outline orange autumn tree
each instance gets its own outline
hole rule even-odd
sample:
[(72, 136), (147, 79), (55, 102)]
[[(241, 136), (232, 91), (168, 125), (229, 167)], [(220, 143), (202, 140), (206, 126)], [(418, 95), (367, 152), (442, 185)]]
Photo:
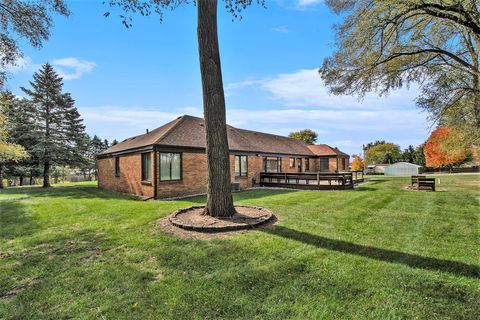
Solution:
[(355, 171), (363, 170), (364, 166), (363, 160), (359, 155), (355, 155), (355, 154), (351, 157), (353, 157), (352, 164), (352, 170)]
[(432, 132), (425, 144), (424, 151), (426, 162), (426, 166), (435, 168), (455, 165), (455, 164), (459, 163), (467, 158), (468, 152), (463, 148), (449, 148), (448, 145), (451, 145), (451, 139), (456, 135), (453, 129), (446, 127), (440, 127)]

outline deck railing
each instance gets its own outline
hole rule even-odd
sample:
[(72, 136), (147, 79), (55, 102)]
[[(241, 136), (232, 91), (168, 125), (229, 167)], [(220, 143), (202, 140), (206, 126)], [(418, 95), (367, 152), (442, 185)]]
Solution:
[[(274, 173), (260, 172), (260, 186), (281, 187), (304, 189), (328, 189), (332, 190), (339, 189), (352, 189), (355, 181), (353, 172), (325, 173), (321, 172), (313, 173)], [(358, 172), (356, 176), (358, 179)]]
[[(345, 171), (345, 173), (352, 173), (353, 180), (354, 184), (364, 182), (364, 171), (362, 170), (353, 170), (351, 171)], [(344, 172), (339, 172), (342, 173)]]

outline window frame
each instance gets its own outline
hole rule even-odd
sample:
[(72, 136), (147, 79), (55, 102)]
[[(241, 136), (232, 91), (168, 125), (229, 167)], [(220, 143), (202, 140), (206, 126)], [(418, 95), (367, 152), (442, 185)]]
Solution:
[[(235, 177), (244, 178), (248, 177), (248, 156), (246, 155), (235, 155), (234, 162), (235, 160), (234, 167), (234, 175)], [(244, 157), (246, 166), (244, 174), (242, 174), (242, 157)], [(236, 169), (236, 164), (238, 158), (239, 168), (239, 174), (237, 174)]]
[(303, 169), (302, 158), (298, 158), (296, 159), (297, 165), (297, 172), (301, 173), (302, 171), (303, 173)]
[(295, 158), (291, 157), (289, 159), (289, 167), (291, 168), (295, 168)]
[[(179, 152), (159, 152), (159, 168), (158, 172), (159, 176), (159, 181), (163, 183), (174, 182), (182, 181), (183, 179), (183, 153)], [(161, 166), (162, 160), (162, 154), (178, 154), (180, 159), (179, 164), (180, 168), (180, 175), (179, 179), (172, 179), (172, 161), (170, 161), (170, 179), (162, 179), (162, 168), (161, 170), (162, 164)]]
[[(146, 183), (151, 183), (152, 181), (152, 172), (151, 168), (152, 164), (151, 160), (151, 152), (144, 152), (142, 153), (141, 154), (141, 182)], [(145, 179), (145, 171), (144, 156), (145, 156), (148, 155), (148, 167), (149, 165), (148, 171), (149, 175), (148, 179)]]
[(305, 158), (304, 163), (305, 163), (304, 168), (305, 172), (309, 172), (310, 170), (310, 165), (309, 158)]
[[(281, 173), (282, 171), (282, 158), (280, 157), (264, 157), (263, 160), (263, 166), (264, 172), (269, 173), (267, 172), (277, 173)], [(267, 168), (267, 162), (270, 161), (276, 161), (277, 164), (276, 169), (277, 167), (277, 171), (268, 171)]]
[(115, 177), (120, 177), (120, 157), (116, 156), (117, 157), (114, 157), (115, 175)]
[[(319, 162), (320, 170), (318, 171), (322, 172), (326, 172), (330, 171), (330, 159), (328, 158), (323, 158), (321, 157)], [(325, 165), (326, 163), (326, 167)]]

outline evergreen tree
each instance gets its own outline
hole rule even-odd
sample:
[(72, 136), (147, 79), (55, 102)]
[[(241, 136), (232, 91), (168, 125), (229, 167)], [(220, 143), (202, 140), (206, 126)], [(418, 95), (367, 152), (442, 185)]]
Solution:
[(96, 158), (98, 154), (108, 148), (108, 141), (106, 140), (102, 141), (97, 135), (94, 135), (90, 142), (90, 151), (89, 153), (91, 157), (91, 162), (93, 165), (93, 169), (96, 179), (98, 170)]
[(415, 150), (415, 159), (414, 163), (421, 166), (425, 167), (426, 165), (426, 161), (424, 151), (424, 145), (426, 144), (422, 144), (418, 146), (417, 147)]
[(8, 111), (13, 100), (12, 95), (10, 94), (2, 94), (0, 101), (0, 189), (3, 188), (3, 169), (5, 164), (18, 161), (28, 157), (28, 153), (26, 151), (21, 145), (14, 143), (10, 142), (9, 137), (9, 126)]
[(403, 161), (405, 161), (411, 163), (415, 163), (416, 152), (415, 148), (411, 145), (409, 145), (408, 148), (403, 151), (402, 155)]
[(62, 93), (63, 84), (62, 79), (54, 70), (50, 64), (47, 63), (42, 66), (40, 70), (33, 75), (33, 81), (29, 81), (32, 89), (21, 88), (23, 92), (29, 96), (34, 108), (36, 117), (35, 136), (37, 141), (35, 145), (32, 149), (32, 153), (38, 158), (43, 167), (43, 187), (50, 187), (50, 168), (53, 163), (60, 163), (65, 162), (65, 142), (69, 140), (64, 130), (65, 114), (65, 97)]
[(88, 138), (85, 132), (85, 126), (78, 110), (75, 106), (75, 102), (69, 93), (63, 94), (63, 102), (61, 106), (63, 109), (63, 125), (62, 127), (64, 143), (64, 149), (62, 153), (64, 157), (62, 163), (74, 166), (79, 166), (86, 162), (85, 154), (88, 147)]
[(116, 139), (114, 139), (111, 144), (111, 146), (114, 146), (119, 143), (118, 142)]
[(33, 106), (28, 100), (16, 98), (13, 94), (6, 92), (3, 98), (9, 101), (6, 111), (8, 121), (7, 128), (10, 142), (15, 143), (24, 147), (28, 154), (28, 157), (19, 161), (14, 163), (12, 162), (7, 164), (6, 171), (15, 176), (18, 176), (20, 180), (20, 185), (23, 185), (24, 177), (31, 176), (32, 167), (38, 167), (38, 160), (33, 153), (32, 150), (36, 143), (35, 130), (35, 115)]

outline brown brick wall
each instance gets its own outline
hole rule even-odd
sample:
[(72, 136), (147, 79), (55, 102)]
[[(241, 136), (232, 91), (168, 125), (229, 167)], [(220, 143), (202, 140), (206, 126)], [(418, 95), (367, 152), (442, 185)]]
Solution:
[(178, 181), (159, 181), (158, 186), (158, 198), (164, 198), (175, 197), (196, 194), (205, 193), (207, 186), (207, 174), (206, 155), (203, 153), (188, 153), (184, 152), (182, 155), (182, 180)]
[[(141, 182), (141, 153), (120, 156), (120, 177), (115, 177), (115, 162), (114, 157), (98, 160), (99, 172), (99, 187), (121, 192), (146, 196), (154, 196), (153, 188), (153, 184), (147, 185)], [(182, 152), (182, 180), (178, 181), (158, 181), (158, 198), (166, 198), (206, 193), (207, 185), (207, 174), (206, 153), (196, 153)], [(254, 177), (258, 186), (259, 179), (259, 174), (263, 169), (263, 157), (254, 155), (248, 155), (248, 173), (247, 177), (235, 177), (234, 173), (235, 163), (235, 154), (230, 154), (231, 181), (240, 182), (240, 188), (252, 187)], [(297, 158), (292, 169), (289, 164), (291, 157), (281, 157), (281, 163), (282, 172), (286, 172), (290, 173), (297, 172)], [(310, 166), (309, 172), (317, 172), (319, 167), (319, 159), (308, 159)], [(329, 168), (331, 172), (337, 170), (337, 162), (335, 157), (329, 160)], [(302, 158), (302, 172), (305, 172), (305, 164), (306, 158)], [(158, 159), (158, 175), (160, 178), (160, 162)], [(154, 162), (152, 151), (152, 176), (154, 172), (153, 166)]]
[[(151, 184), (145, 184), (141, 182), (141, 154), (139, 153), (120, 156), (120, 177), (115, 177), (115, 159), (114, 157), (97, 160), (99, 173), (98, 182), (99, 187), (115, 191), (120, 192), (144, 196), (153, 197), (154, 195), (153, 181)], [(154, 173), (153, 166), (153, 153), (152, 151), (151, 165), (152, 163), (151, 173), (153, 178)]]

